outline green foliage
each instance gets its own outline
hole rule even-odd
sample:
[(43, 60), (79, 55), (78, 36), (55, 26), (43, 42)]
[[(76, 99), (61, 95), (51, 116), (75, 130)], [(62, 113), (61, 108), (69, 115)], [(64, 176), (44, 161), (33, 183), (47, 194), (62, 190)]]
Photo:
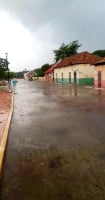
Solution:
[(0, 80), (6, 79), (5, 78), (5, 72), (1, 70), (0, 71)]
[(16, 72), (15, 75), (16, 78), (20, 79), (24, 78), (24, 74), (23, 71), (21, 72)]
[(9, 72), (9, 75), (10, 79), (16, 78), (16, 73), (14, 72)]
[(0, 58), (0, 79), (3, 80), (1, 79), (6, 79), (7, 78), (6, 73), (7, 69), (7, 65), (8, 63), (6, 62), (9, 62), (5, 60), (7, 59)]
[(8, 71), (7, 70), (7, 64), (6, 61), (7, 63), (6, 59), (0, 58), (0, 72)]
[(43, 73), (48, 69), (49, 69), (50, 65), (48, 63), (43, 65), (42, 64), (41, 69)]
[[(0, 80), (8, 80), (8, 72), (2, 71), (0, 73)], [(11, 79), (16, 78), (16, 76), (15, 72), (9, 72), (9, 78)]]
[(73, 55), (77, 53), (77, 51), (81, 45), (81, 44), (78, 43), (78, 40), (76, 40), (72, 42), (71, 43), (66, 45), (66, 44), (63, 43), (58, 50), (55, 50), (53, 51), (55, 55), (55, 58), (56, 62), (66, 57)]
[(41, 68), (39, 68), (35, 69), (35, 73), (34, 76), (39, 77), (43, 77), (45, 74), (45, 72), (48, 68), (49, 70), (50, 64), (47, 63), (47, 64), (42, 65)]
[(105, 57), (105, 50), (97, 50), (92, 53), (94, 54), (101, 57)]
[(39, 77), (43, 77), (43, 73), (41, 69), (42, 68), (38, 68), (34, 71), (36, 72), (36, 76)]
[(35, 72), (34, 71), (33, 77), (37, 77), (37, 73)]

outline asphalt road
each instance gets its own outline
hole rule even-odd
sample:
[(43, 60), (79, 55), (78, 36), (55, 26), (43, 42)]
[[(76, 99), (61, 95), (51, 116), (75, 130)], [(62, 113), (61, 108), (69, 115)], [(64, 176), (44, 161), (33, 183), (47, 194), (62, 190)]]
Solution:
[[(37, 184), (34, 179), (35, 179), (35, 173), (42, 177), (41, 172), (42, 168), (46, 169), (43, 159), (49, 158), (50, 163), (49, 168), (58, 168), (60, 165), (60, 161), (50, 160), (50, 158), (61, 159), (62, 155), (67, 159), (66, 156), (70, 153), (69, 157), (77, 162), (79, 157), (83, 157), (83, 160), (87, 159), (86, 155), (83, 156), (83, 152), (89, 152), (89, 162), (92, 159), (97, 157), (97, 162), (95, 159), (95, 164), (103, 162), (103, 166), (105, 167), (105, 162), (104, 164), (105, 156), (104, 150), (105, 142), (105, 90), (97, 90), (93, 88), (79, 87), (76, 86), (48, 83), (37, 81), (30, 82), (23, 80), (19, 80), (17, 84), (14, 99), (14, 111), (9, 137), (4, 165), (3, 176), (1, 183), (0, 200), (35, 200), (51, 199), (58, 200), (77, 199), (75, 200), (84, 199), (85, 194), (80, 193), (80, 196), (75, 196), (75, 191), (73, 194), (73, 188), (69, 195), (67, 190), (66, 192), (69, 196), (59, 196), (57, 190), (54, 197), (43, 196), (43, 193), (49, 193), (46, 191), (38, 192), (35, 188)], [(87, 199), (91, 198), (95, 199), (104, 199), (103, 196), (104, 189), (100, 188), (103, 182), (99, 186), (99, 193), (94, 195), (94, 190), (87, 188), (88, 193), (94, 196), (87, 195)], [(50, 177), (47, 170), (42, 173)], [(90, 168), (94, 177), (94, 171), (92, 167)], [(82, 169), (81, 162), (77, 165)], [(42, 178), (44, 185), (45, 183), (45, 178)], [(79, 178), (73, 183), (79, 182)], [(95, 179), (95, 186), (97, 184), (96, 178)], [(38, 165), (40, 171), (40, 175), (38, 169)], [(73, 170), (76, 167), (72, 166)], [(96, 172), (96, 177), (97, 177), (98, 172)], [(53, 193), (55, 191), (53, 187)], [(77, 154), (79, 155), (77, 159)], [(59, 155), (60, 157), (55, 157)], [(39, 182), (39, 187), (41, 182)], [(79, 188), (77, 192), (81, 189)], [(86, 168), (85, 171), (87, 174)], [(59, 190), (60, 193), (61, 188)]]

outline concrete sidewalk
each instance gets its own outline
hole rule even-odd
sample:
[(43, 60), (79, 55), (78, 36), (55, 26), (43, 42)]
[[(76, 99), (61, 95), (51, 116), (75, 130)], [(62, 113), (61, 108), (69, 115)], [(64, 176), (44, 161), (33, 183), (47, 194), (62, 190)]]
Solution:
[(9, 129), (12, 115), (13, 109), (13, 94), (8, 92), (1, 92), (0, 95), (0, 173), (1, 173), (3, 161), (4, 156), (7, 142)]

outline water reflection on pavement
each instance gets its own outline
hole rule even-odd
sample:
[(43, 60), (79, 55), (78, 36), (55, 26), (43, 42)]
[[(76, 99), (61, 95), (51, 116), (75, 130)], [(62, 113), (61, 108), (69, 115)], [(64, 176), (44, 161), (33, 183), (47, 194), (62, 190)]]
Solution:
[[(37, 81), (30, 82), (23, 80), (19, 80), (17, 84), (15, 93), (14, 98), (14, 112), (10, 132), (5, 161), (4, 165), (3, 178), (1, 184), (1, 200), (14, 199), (23, 199), (27, 200), (29, 199), (33, 200), (35, 199), (42, 200), (47, 198), (43, 197), (38, 194), (34, 187), (35, 183), (34, 176), (39, 173), (36, 168), (39, 158), (43, 157), (43, 159), (50, 156), (50, 154), (58, 154), (75, 151), (79, 151), (82, 149), (92, 148), (97, 146), (103, 144), (105, 139), (105, 128), (104, 124), (105, 120), (105, 90), (94, 90), (93, 88), (79, 87), (75, 86), (41, 82)], [(43, 161), (40, 165), (43, 166)], [(54, 199), (59, 199), (58, 196)], [(50, 197), (47, 199), (51, 199)]]

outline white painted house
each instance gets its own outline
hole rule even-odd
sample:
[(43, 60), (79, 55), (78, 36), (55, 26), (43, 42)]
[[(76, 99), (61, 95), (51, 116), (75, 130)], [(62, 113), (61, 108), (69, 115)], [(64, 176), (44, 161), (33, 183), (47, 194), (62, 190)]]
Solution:
[(64, 59), (56, 65), (56, 68), (54, 70), (54, 78), (55, 82), (60, 83), (71, 83), (83, 85), (90, 85), (94, 84), (94, 68), (95, 68), (94, 64), (101, 59), (97, 56), (91, 53), (85, 52), (81, 52), (83, 53), (78, 53), (72, 56), (68, 57)]

